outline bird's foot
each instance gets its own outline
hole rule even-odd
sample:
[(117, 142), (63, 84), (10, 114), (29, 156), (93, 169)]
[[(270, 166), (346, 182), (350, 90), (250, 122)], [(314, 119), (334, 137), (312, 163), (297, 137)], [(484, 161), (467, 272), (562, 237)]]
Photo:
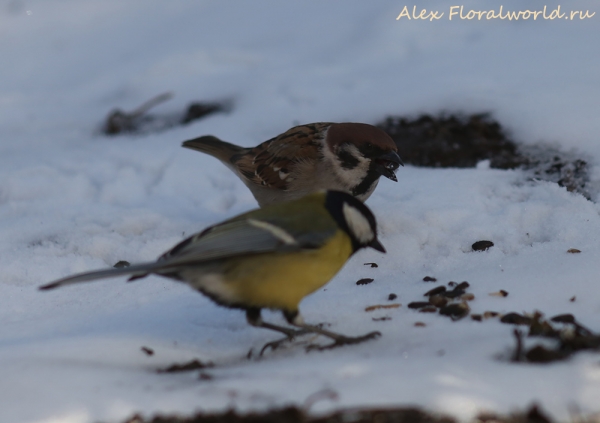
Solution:
[(311, 331), (302, 329), (303, 330), (295, 330), (291, 331), (287, 336), (278, 340), (266, 343), (260, 351), (259, 356), (262, 356), (266, 350), (270, 349), (274, 351), (280, 347), (284, 343), (293, 341), (297, 337), (305, 334), (312, 333)]
[(349, 337), (341, 335), (337, 335), (334, 339), (333, 337), (334, 342), (323, 346), (313, 344), (306, 347), (306, 351), (319, 350), (319, 351), (324, 350), (331, 349), (347, 345), (362, 343), (362, 342), (377, 338), (382, 335), (379, 331), (374, 331), (362, 336), (356, 337)]

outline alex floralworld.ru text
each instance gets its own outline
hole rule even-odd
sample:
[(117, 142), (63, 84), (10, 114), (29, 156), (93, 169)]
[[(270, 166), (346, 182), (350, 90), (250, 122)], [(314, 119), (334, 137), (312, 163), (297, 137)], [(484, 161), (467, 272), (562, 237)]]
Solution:
[[(561, 11), (561, 6), (559, 5), (550, 11), (546, 6), (539, 10), (504, 11), (501, 5), (498, 9), (486, 10), (465, 10), (464, 6), (450, 6), (448, 13), (448, 20), (471, 20), (475, 19), (480, 20), (504, 19), (513, 20), (535, 20), (539, 19), (552, 20), (558, 19), (575, 20), (581, 20), (588, 19), (594, 16), (597, 12), (592, 12), (579, 10)], [(422, 9), (417, 11), (417, 6), (413, 6), (411, 11), (408, 6), (405, 6), (395, 20), (407, 19), (405, 20), (438, 20), (444, 17), (446, 12)]]

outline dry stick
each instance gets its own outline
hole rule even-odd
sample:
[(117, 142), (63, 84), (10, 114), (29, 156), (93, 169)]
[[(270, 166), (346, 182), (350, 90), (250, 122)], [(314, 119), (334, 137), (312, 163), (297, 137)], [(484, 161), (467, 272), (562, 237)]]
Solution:
[(157, 105), (170, 99), (173, 97), (173, 93), (167, 92), (152, 98), (141, 105), (136, 109), (127, 114), (129, 117), (134, 118), (138, 117), (144, 114), (149, 110)]
[(522, 331), (515, 329), (514, 328), (513, 333), (516, 339), (516, 347), (512, 359), (511, 357), (511, 361), (516, 362), (517, 362), (521, 361), (521, 357), (523, 353)]

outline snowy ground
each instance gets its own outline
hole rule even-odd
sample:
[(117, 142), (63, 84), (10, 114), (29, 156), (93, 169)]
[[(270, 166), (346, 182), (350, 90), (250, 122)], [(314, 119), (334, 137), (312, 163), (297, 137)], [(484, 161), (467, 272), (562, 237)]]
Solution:
[[(600, 244), (600, 207), (549, 182), (530, 182), (520, 170), (400, 168), (398, 184), (384, 180), (368, 203), (378, 217), (388, 255), (361, 251), (330, 284), (301, 304), (308, 321), (330, 323), (333, 330), (352, 335), (379, 329), (384, 335), (376, 341), (332, 351), (305, 353), (301, 343), (250, 361), (245, 354), (278, 336), (268, 331), (248, 327), (241, 312), (220, 308), (183, 286), (155, 277), (131, 284), (116, 279), (44, 293), (36, 286), (67, 274), (113, 265), (120, 260), (145, 261), (156, 257), (187, 234), (256, 206), (247, 189), (218, 161), (179, 147), (182, 140), (209, 133), (243, 145), (254, 145), (301, 121), (357, 121), (374, 123), (388, 114), (410, 114), (443, 110), (490, 111), (523, 143), (549, 142), (587, 157), (592, 165), (591, 191), (597, 200), (600, 183), (600, 118), (600, 14), (586, 20), (490, 21), (396, 21), (404, 5), (449, 12), (448, 2), (247, 1), (137, 1), (14, 0), (0, 2), (0, 317), (0, 422), (66, 422), (119, 421), (136, 412), (192, 412), (198, 410), (260, 410), (292, 403), (302, 405), (310, 395), (327, 388), (337, 393), (337, 399), (318, 401), (311, 410), (321, 412), (348, 406), (419, 406), (467, 420), (482, 410), (506, 412), (537, 402), (555, 418), (566, 420), (572, 405), (587, 413), (600, 412), (600, 355), (586, 352), (550, 365), (513, 364), (505, 360), (514, 345), (511, 327), (495, 320), (454, 322), (438, 315), (418, 313), (405, 307), (435, 285), (420, 280), (427, 274), (443, 282), (469, 280), (473, 311), (572, 313), (592, 330), (600, 331)], [(169, 90), (177, 96), (155, 110), (170, 113), (195, 100), (232, 100), (234, 111), (157, 134), (108, 138), (96, 134), (102, 120), (115, 106), (129, 111), (149, 98)], [(210, 380), (199, 380), (197, 373), (157, 374), (158, 368), (196, 358), (215, 363)], [(397, 294), (401, 308), (367, 313), (364, 307), (385, 303), (390, 292)], [(596, 1), (575, 0), (562, 9), (600, 12)], [(496, 243), (488, 252), (470, 253), (470, 244), (485, 238)], [(464, 1), (465, 9), (490, 10), (497, 2)], [(529, 1), (528, 8), (557, 7), (555, 2)], [(504, 9), (526, 10), (522, 1), (506, 1)], [(510, 293), (506, 299), (487, 295), (501, 288)], [(372, 285), (356, 286), (357, 278), (374, 277)], [(144, 355), (141, 346), (153, 348), (154, 356)], [(566, 254), (569, 248), (581, 249), (582, 254)], [(375, 260), (378, 269), (362, 265)]]

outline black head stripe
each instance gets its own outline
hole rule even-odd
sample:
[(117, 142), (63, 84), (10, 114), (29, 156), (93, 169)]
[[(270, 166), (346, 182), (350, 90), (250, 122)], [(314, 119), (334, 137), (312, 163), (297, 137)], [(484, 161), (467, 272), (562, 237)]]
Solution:
[(380, 147), (376, 145), (366, 142), (359, 144), (358, 148), (361, 153), (362, 153), (364, 157), (371, 158), (379, 157), (379, 156), (384, 154), (388, 152), (387, 151)]

